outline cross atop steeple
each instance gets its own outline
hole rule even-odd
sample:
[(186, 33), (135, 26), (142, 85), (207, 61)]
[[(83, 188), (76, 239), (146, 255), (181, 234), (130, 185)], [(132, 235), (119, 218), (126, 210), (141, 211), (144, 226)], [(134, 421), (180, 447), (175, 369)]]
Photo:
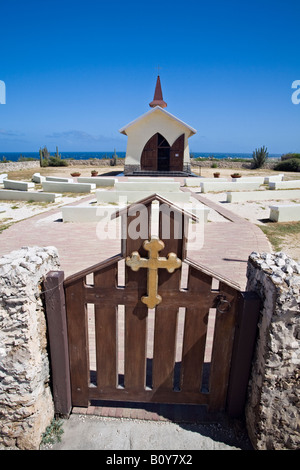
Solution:
[(163, 108), (167, 107), (167, 103), (164, 101), (163, 100), (162, 90), (161, 87), (160, 76), (158, 75), (155, 89), (154, 98), (152, 102), (150, 103), (149, 104), (150, 107), (161, 106), (159, 107)]

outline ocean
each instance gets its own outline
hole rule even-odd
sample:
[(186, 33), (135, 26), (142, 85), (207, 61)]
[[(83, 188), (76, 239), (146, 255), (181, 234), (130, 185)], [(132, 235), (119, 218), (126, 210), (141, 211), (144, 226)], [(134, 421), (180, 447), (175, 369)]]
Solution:
[[(114, 152), (59, 152), (59, 153), (63, 159), (87, 160), (90, 159), (95, 158), (99, 159), (110, 158), (114, 155)], [(211, 157), (218, 159), (224, 159), (228, 158), (235, 159), (252, 159), (252, 153), (224, 153), (216, 152), (218, 153), (211, 152), (207, 153), (195, 152), (191, 152), (191, 157), (197, 158), (200, 157), (208, 158)], [(19, 161), (21, 156), (25, 158), (35, 159), (39, 160), (39, 152), (0, 152), (0, 163), (3, 161), (9, 161), (14, 162)], [(125, 158), (126, 152), (116, 152), (118, 158)], [(282, 154), (269, 154), (269, 158), (280, 158)], [(55, 154), (50, 152), (52, 156)]]

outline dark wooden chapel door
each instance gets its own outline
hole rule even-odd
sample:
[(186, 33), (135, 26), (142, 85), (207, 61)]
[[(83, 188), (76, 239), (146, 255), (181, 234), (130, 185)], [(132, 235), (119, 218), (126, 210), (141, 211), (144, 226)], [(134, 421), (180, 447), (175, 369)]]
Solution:
[(178, 137), (171, 147), (170, 152), (170, 159), (169, 170), (172, 171), (183, 171), (183, 164), (184, 144), (185, 136), (183, 133), (182, 135)]
[(156, 171), (157, 169), (157, 134), (155, 134), (149, 139), (144, 148), (142, 153), (141, 160), (141, 170)]
[(157, 133), (151, 137), (146, 144), (143, 150), (141, 158), (141, 170), (154, 171), (170, 171), (170, 146), (167, 140), (159, 133)]

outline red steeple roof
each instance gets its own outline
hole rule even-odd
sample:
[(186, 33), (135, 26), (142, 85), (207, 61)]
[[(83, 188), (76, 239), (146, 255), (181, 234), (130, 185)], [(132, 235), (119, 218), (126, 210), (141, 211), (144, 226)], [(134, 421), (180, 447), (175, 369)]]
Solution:
[(159, 106), (162, 108), (163, 108), (167, 107), (167, 103), (164, 101), (163, 100), (162, 90), (161, 87), (160, 77), (158, 74), (155, 90), (153, 102), (149, 103), (149, 106), (155, 108), (153, 107)]

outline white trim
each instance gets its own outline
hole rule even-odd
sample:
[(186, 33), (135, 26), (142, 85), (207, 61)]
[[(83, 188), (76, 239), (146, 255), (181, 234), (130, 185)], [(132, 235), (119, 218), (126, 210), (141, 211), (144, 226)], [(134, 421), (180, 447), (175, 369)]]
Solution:
[(163, 113), (175, 120), (182, 125), (190, 130), (190, 136), (194, 135), (197, 131), (193, 128), (185, 123), (181, 120), (159, 106), (156, 106), (148, 111), (125, 126), (120, 129), (119, 132), (125, 135), (127, 135), (126, 133), (126, 129), (130, 127), (134, 124), (141, 120), (148, 115), (154, 112), (158, 111)]

